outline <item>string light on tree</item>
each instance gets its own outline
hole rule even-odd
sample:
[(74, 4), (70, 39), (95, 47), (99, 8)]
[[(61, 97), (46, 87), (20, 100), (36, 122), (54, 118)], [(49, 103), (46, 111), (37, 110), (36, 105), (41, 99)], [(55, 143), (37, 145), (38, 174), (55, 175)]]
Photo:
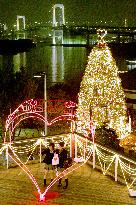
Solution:
[(115, 130), (119, 137), (124, 137), (128, 133), (126, 127), (126, 120), (127, 122), (126, 114), (126, 110), (125, 95), (123, 89), (121, 85), (121, 81), (118, 75), (118, 68), (109, 48), (106, 43), (103, 39), (107, 32), (103, 30), (98, 30), (98, 42), (96, 46), (92, 50), (88, 58), (88, 62), (80, 87), (80, 91), (78, 97), (78, 106), (76, 114), (77, 116), (77, 131), (85, 134), (84, 130), (90, 130), (90, 123), (91, 121), (95, 122), (96, 128), (105, 125)]
[(102, 47), (106, 45), (105, 39), (104, 41), (104, 38), (107, 34), (107, 30), (103, 29), (99, 29), (97, 30), (98, 40), (98, 46), (101, 47)]

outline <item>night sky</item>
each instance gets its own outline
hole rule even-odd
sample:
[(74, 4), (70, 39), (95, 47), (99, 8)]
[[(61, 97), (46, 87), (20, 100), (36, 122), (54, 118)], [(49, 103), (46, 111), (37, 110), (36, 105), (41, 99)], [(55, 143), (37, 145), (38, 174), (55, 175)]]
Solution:
[(16, 16), (19, 15), (25, 16), (26, 18), (27, 24), (28, 22), (43, 21), (41, 22), (52, 20), (52, 8), (53, 4), (57, 3), (61, 3), (64, 4), (65, 10), (65, 18), (67, 22), (71, 22), (73, 21), (78, 24), (82, 24), (88, 21), (90, 22), (90, 25), (96, 25), (96, 21), (100, 24), (101, 20), (103, 25), (105, 21), (107, 25), (117, 25), (124, 26), (124, 21), (126, 17), (129, 26), (136, 26), (136, 0), (59, 0), (61, 1), (55, 0), (0, 0), (0, 21), (3, 23), (7, 23), (8, 26), (12, 24), (15, 24), (16, 20)]

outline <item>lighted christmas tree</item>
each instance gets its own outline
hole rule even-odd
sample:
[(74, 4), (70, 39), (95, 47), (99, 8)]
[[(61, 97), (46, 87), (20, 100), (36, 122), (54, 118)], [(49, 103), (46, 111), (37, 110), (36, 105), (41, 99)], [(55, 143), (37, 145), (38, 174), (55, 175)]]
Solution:
[(92, 50), (88, 58), (88, 62), (80, 87), (80, 91), (78, 97), (78, 106), (76, 114), (77, 116), (77, 131), (86, 134), (90, 132), (90, 126), (91, 122), (95, 123), (97, 128), (105, 125), (110, 128), (114, 129), (119, 137), (121, 137), (127, 134), (126, 125), (127, 125), (126, 108), (125, 97), (123, 89), (121, 85), (121, 81), (118, 75), (118, 68), (109, 48), (103, 39), (104, 33), (99, 33), (99, 40), (96, 46)]

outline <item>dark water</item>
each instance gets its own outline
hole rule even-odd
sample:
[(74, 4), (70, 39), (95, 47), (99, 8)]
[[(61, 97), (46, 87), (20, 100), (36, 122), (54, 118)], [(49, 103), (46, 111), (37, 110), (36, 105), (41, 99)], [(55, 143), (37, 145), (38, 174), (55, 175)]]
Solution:
[[(79, 82), (80, 81), (84, 71), (87, 64), (87, 62), (88, 56), (91, 50), (84, 47), (74, 47), (52, 46), (46, 46), (45, 44), (41, 43), (34, 48), (29, 51), (30, 52), (18, 53), (17, 55), (2, 57), (4, 56), (0, 56), (0, 60), (1, 68), (7, 64), (12, 64), (14, 72), (15, 72), (19, 71), (21, 66), (25, 67), (29, 73), (33, 76), (34, 75), (38, 72), (45, 72), (47, 77), (47, 85), (60, 82), (63, 83), (71, 84), (71, 82), (75, 81)], [(119, 70), (126, 70), (127, 68), (126, 61), (127, 60), (121, 57), (116, 57), (117, 67), (118, 65)]]
[(73, 47), (68, 47), (70, 48), (60, 46), (56, 47), (57, 46), (44, 46), (44, 45), (36, 48), (32, 50), (28, 53), (26, 55), (26, 67), (28, 67), (29, 68), (31, 73), (41, 72), (45, 71), (47, 75), (47, 84), (50, 83), (60, 82), (65, 83), (71, 80), (76, 77), (76, 78), (80, 78), (79, 77), (85, 68), (85, 66), (87, 62), (87, 53), (86, 48), (78, 47), (79, 48)]
[(51, 46), (47, 46), (43, 44), (39, 44), (41, 45), (36, 46), (36, 48), (31, 49), (29, 52), (19, 53), (17, 55), (9, 56), (0, 56), (0, 62), (1, 68), (7, 64), (9, 64), (13, 65), (13, 69), (15, 73), (16, 72), (19, 71), (21, 66), (25, 67), (32, 76), (38, 72), (45, 72), (47, 76), (47, 84), (55, 83), (59, 82), (64, 83), (73, 79), (74, 78), (78, 79), (81, 75), (81, 74), (84, 70), (87, 63), (87, 51), (85, 47), (73, 47)]

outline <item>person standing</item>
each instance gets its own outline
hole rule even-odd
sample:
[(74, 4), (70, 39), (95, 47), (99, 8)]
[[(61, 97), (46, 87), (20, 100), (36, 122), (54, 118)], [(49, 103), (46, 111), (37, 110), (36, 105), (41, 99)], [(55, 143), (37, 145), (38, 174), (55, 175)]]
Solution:
[[(66, 149), (64, 147), (64, 143), (62, 140), (59, 144), (59, 148), (58, 151), (55, 152), (58, 153), (59, 161), (59, 163), (57, 167), (58, 167), (58, 172), (63, 172), (66, 167), (65, 168), (65, 163), (68, 157), (68, 153)], [(65, 186), (62, 188), (66, 189), (68, 186), (68, 179), (66, 175), (65, 180)], [(61, 187), (62, 185), (61, 181), (63, 180), (61, 179), (59, 179), (59, 182), (58, 187)]]
[(54, 166), (52, 164), (52, 160), (54, 156), (55, 151), (54, 148), (54, 143), (52, 142), (49, 144), (49, 148), (46, 148), (42, 153), (42, 155), (45, 155), (43, 162), (45, 163), (45, 167), (44, 178), (44, 186), (46, 186), (47, 176), (48, 174), (52, 183), (54, 176)]

